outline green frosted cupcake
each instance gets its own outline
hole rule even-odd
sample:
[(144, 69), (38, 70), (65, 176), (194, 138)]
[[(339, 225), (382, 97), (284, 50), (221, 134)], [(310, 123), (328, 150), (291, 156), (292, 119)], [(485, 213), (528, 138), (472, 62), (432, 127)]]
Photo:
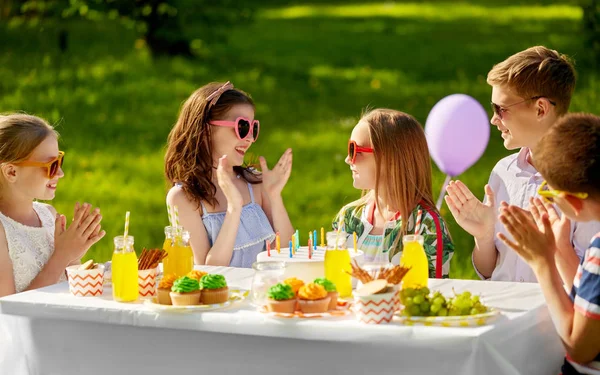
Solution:
[(290, 285), (280, 283), (273, 286), (269, 289), (267, 294), (269, 301), (266, 307), (268, 311), (282, 313), (292, 313), (296, 310), (296, 306), (297, 302), (295, 293)]
[(175, 306), (180, 306), (199, 305), (201, 297), (201, 292), (199, 284), (197, 280), (185, 276), (174, 281), (170, 294), (172, 304)]
[(323, 286), (328, 293), (330, 300), (328, 309), (331, 310), (336, 310), (337, 308), (337, 302), (339, 294), (336, 287), (334, 283), (329, 280), (325, 278), (318, 278), (314, 280), (314, 283)]
[(229, 291), (226, 280), (224, 276), (219, 274), (208, 274), (203, 276), (200, 280), (200, 287), (202, 291), (202, 303), (207, 304), (218, 304), (226, 302), (229, 298)]

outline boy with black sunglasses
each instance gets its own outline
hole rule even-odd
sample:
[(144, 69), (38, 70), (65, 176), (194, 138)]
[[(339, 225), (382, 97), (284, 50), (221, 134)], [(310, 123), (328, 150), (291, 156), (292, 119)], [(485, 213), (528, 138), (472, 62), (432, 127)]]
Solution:
[[(500, 160), (493, 169), (485, 190), (485, 199), (483, 203), (460, 181), (451, 182), (448, 187), (447, 203), (458, 224), (475, 238), (475, 246), (472, 257), (474, 267), (480, 278), (503, 281), (537, 282), (534, 272), (512, 249), (496, 238), (495, 233), (508, 233), (497, 217), (498, 209), (507, 203), (525, 209), (530, 206), (530, 198), (535, 197), (543, 179), (533, 163), (531, 150), (556, 121), (568, 111), (575, 84), (575, 72), (572, 64), (566, 56), (542, 46), (536, 46), (520, 52), (495, 65), (488, 74), (487, 81), (492, 87), (492, 107), (494, 112), (491, 122), (501, 133), (506, 149), (520, 151)], [(591, 236), (600, 230), (599, 223), (572, 223), (565, 217), (557, 215), (552, 225), (561, 233), (555, 259), (562, 278), (568, 285), (572, 281), (583, 253)]]

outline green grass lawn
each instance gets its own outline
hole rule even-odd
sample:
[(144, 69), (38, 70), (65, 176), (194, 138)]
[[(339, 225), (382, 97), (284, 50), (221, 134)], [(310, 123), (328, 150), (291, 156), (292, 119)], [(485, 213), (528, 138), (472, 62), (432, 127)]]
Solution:
[[(230, 80), (238, 87), (251, 93), (257, 103), (257, 116), (263, 126), (260, 139), (250, 150), (256, 155), (265, 155), (271, 166), (288, 146), (294, 149), (294, 171), (283, 194), (293, 223), (302, 233), (328, 225), (339, 208), (361, 194), (352, 188), (350, 171), (343, 161), (350, 132), (364, 107), (388, 107), (408, 112), (424, 124), (429, 111), (440, 98), (458, 92), (471, 95), (487, 107), (491, 90), (484, 81), (489, 68), (509, 55), (533, 45), (542, 44), (581, 59), (586, 56), (580, 32), (581, 9), (571, 4), (518, 6), (504, 0), (503, 5), (439, 2), (388, 3), (332, 2), (259, 9), (255, 22), (232, 29), (228, 44), (202, 49), (201, 59), (193, 61), (177, 58), (152, 60), (143, 43), (136, 40), (135, 33), (116, 24), (69, 22), (69, 51), (60, 55), (56, 46), (57, 28), (49, 24), (26, 25), (13, 23), (0, 25), (0, 112), (22, 110), (50, 119), (62, 134), (61, 146), (66, 152), (65, 173), (53, 204), (63, 213), (71, 212), (75, 201), (88, 201), (102, 208), (107, 236), (86, 255), (102, 262), (111, 258), (112, 238), (122, 232), (125, 211), (132, 211), (130, 233), (136, 237), (136, 248), (160, 246), (164, 238), (163, 228), (168, 222), (165, 205), (166, 183), (162, 173), (165, 140), (181, 104), (194, 89), (212, 80)], [(461, 177), (480, 197), (494, 163), (511, 152), (504, 149), (498, 132), (493, 128), (489, 146), (483, 158)], [(474, 278), (470, 258), (473, 240), (457, 226), (444, 205), (443, 214), (449, 222), (457, 250), (452, 264), (451, 277)], [(599, 113), (599, 77), (592, 69), (579, 68), (579, 83), (571, 110)], [(434, 189), (437, 196), (444, 177), (434, 165)]]

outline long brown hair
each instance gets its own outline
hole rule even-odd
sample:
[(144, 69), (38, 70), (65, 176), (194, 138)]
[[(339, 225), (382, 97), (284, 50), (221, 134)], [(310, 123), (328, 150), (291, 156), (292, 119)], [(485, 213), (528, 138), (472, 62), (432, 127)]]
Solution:
[[(211, 127), (208, 123), (213, 120), (223, 119), (225, 115), (234, 105), (243, 104), (248, 104), (254, 107), (254, 102), (248, 94), (238, 89), (231, 89), (224, 91), (213, 106), (209, 106), (208, 97), (225, 84), (217, 82), (212, 82), (195, 90), (183, 104), (177, 121), (168, 137), (165, 159), (165, 176), (171, 184), (180, 183), (187, 197), (195, 202), (199, 207), (202, 199), (213, 205), (218, 204), (215, 196), (217, 189), (212, 180), (214, 171), (212, 151)], [(247, 181), (251, 183), (259, 183), (261, 175), (252, 168), (241, 166), (234, 166), (234, 171)]]
[(49, 135), (58, 138), (58, 134), (51, 125), (44, 120), (35, 116), (25, 114), (13, 113), (15, 114), (0, 115), (0, 163), (16, 163), (25, 160), (32, 154), (36, 147), (42, 143)]
[(385, 186), (387, 204), (399, 211), (403, 219), (399, 239), (405, 234), (409, 216), (419, 203), (438, 213), (433, 200), (432, 185), (432, 174), (429, 151), (423, 129), (419, 122), (412, 116), (399, 111), (388, 109), (375, 109), (364, 114), (360, 120), (368, 123), (370, 141), (374, 152), (376, 167), (376, 174), (375, 189), (367, 192), (360, 199), (345, 206), (342, 210), (352, 206), (359, 207), (379, 198), (380, 186)]

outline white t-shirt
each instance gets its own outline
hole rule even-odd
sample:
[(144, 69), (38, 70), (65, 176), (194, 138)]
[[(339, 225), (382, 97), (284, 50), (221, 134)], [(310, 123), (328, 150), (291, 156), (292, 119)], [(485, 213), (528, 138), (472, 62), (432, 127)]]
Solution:
[[(527, 160), (530, 152), (528, 148), (522, 148), (519, 152), (508, 156), (499, 161), (493, 169), (488, 182), (495, 194), (496, 213), (502, 201), (526, 209), (530, 207), (529, 198), (538, 196), (537, 192), (544, 179), (538, 171)], [(494, 236), (495, 245), (498, 252), (497, 264), (490, 279), (496, 281), (538, 282), (530, 266), (510, 248)], [(600, 231), (600, 222), (578, 223), (571, 221), (571, 242), (574, 247), (579, 258), (582, 258), (593, 236)], [(512, 237), (500, 221), (496, 219), (495, 228), (495, 233), (502, 233), (512, 241)], [(472, 264), (480, 278), (485, 279), (478, 271), (474, 263)]]

